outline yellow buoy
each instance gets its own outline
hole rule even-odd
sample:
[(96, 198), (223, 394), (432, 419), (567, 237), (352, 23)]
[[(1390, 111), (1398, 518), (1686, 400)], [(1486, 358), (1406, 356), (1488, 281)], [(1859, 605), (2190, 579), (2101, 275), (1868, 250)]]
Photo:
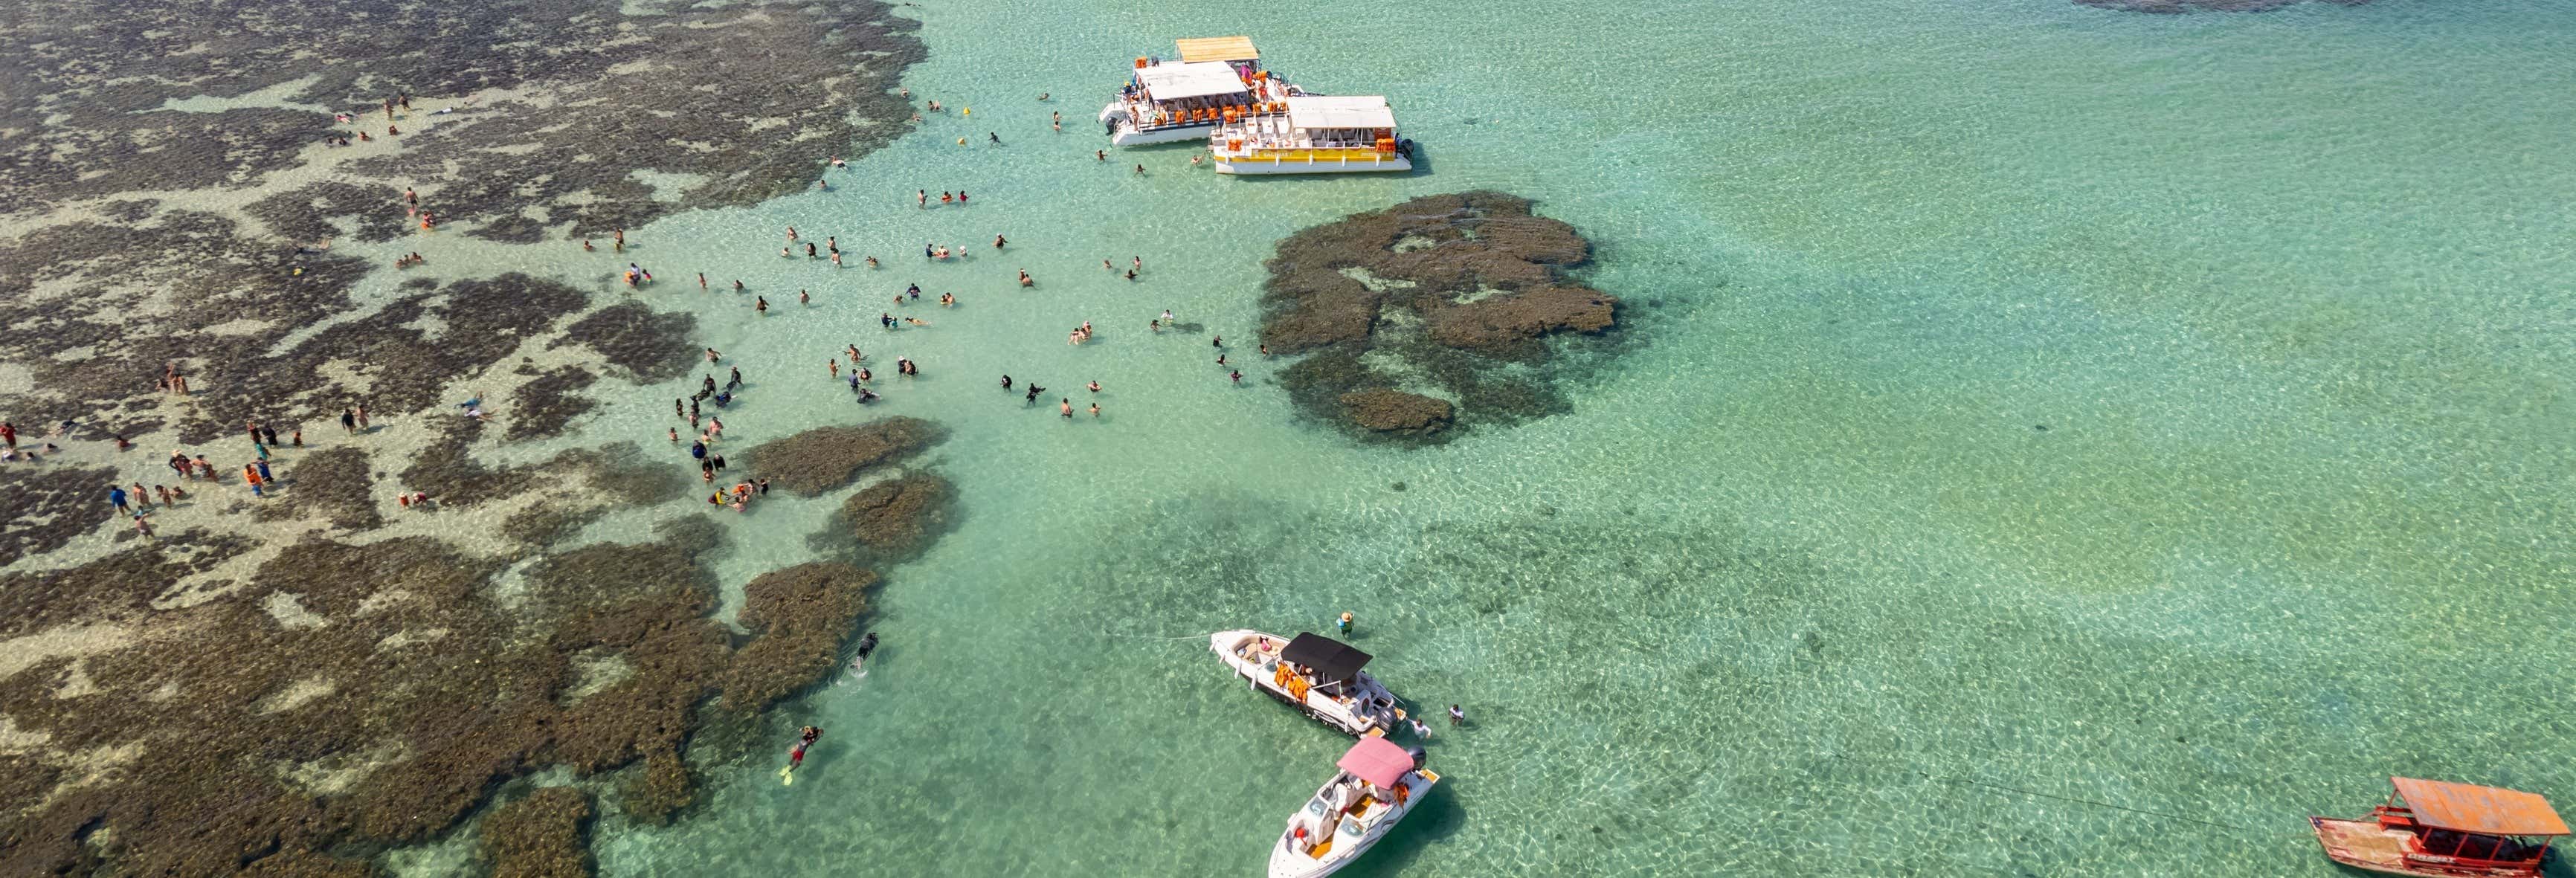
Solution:
[(960, 137), (957, 141), (957, 145), (965, 145), (967, 141), (964, 137)]

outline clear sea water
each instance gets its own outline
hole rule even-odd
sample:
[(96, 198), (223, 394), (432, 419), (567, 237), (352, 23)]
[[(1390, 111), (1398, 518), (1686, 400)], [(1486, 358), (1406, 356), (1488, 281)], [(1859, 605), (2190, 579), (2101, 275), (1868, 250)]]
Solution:
[[(831, 177), (834, 189), (632, 230), (661, 306), (693, 308), (754, 385), (727, 423), (742, 444), (885, 413), (922, 415), (954, 429), (928, 463), (958, 484), (960, 526), (880, 593), (874, 671), (783, 711), (829, 731), (793, 787), (776, 783), (777, 755), (711, 767), (704, 812), (668, 830), (604, 824), (598, 854), (608, 875), (1254, 875), (1286, 814), (1327, 777), (1346, 740), (1232, 684), (1204, 648), (1212, 629), (1321, 630), (1347, 609), (1381, 679), (1430, 710), (1462, 703), (1472, 722), (1429, 743), (1441, 791), (1350, 875), (2333, 875), (2302, 818), (2366, 811), (2395, 773), (2520, 787), (2576, 805), (2571, 508), (2576, 169), (2570, 159), (2576, 7), (2564, 2), (2311, 4), (2264, 15), (2141, 16), (2046, 0), (1356, 5), (1136, 2), (1001, 4), (936, 0), (914, 8), (932, 55), (906, 81), (952, 112)], [(1615, 356), (1563, 359), (1573, 412), (1415, 452), (1361, 445), (1294, 417), (1263, 362), (1230, 387), (1206, 335), (1250, 357), (1262, 257), (1290, 231), (1413, 196), (1483, 186), (1525, 194), (1598, 242), (1590, 283), (1625, 298), (1632, 332)], [(1236, 33), (1310, 90), (1388, 94), (1428, 168), (1411, 176), (1234, 181), (1188, 167), (1186, 146), (1111, 154), (1091, 119), (1132, 58), (1182, 37)], [(827, 502), (730, 515), (729, 584), (805, 557)], [(580, 438), (661, 441), (670, 387), (620, 400)], [(888, 401), (863, 411), (823, 367), (845, 343), (868, 351)], [(852, 269), (776, 258), (787, 225), (841, 239)], [(994, 386), (1003, 372), (1105, 412), (1069, 423)], [(874, 321), (908, 281), (963, 304), (893, 308), (936, 324), (887, 334)], [(537, 267), (601, 283), (620, 259), (565, 250)], [(773, 314), (686, 281), (697, 270), (767, 295)], [(971, 191), (972, 207), (916, 209), (922, 188)], [(1208, 331), (1153, 336), (1145, 323), (1167, 307)], [(925, 265), (923, 241), (966, 245), (961, 263)], [(921, 361), (923, 378), (892, 380), (895, 356)], [(1099, 266), (1146, 260), (1133, 284)], [(1062, 342), (1085, 319), (1100, 340)]]

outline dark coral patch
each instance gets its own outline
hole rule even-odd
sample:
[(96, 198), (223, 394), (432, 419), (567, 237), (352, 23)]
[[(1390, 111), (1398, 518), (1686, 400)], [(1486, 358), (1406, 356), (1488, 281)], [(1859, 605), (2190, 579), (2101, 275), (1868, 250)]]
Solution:
[(919, 419), (899, 416), (859, 425), (816, 428), (757, 446), (743, 453), (756, 477), (775, 479), (777, 486), (803, 496), (812, 496), (849, 484), (865, 468), (892, 462), (907, 457), (940, 440), (942, 433), (936, 425)]
[(1563, 410), (1561, 394), (1525, 367), (1549, 360), (1551, 335), (1600, 335), (1617, 324), (1618, 299), (1567, 279), (1565, 271), (1589, 260), (1589, 243), (1564, 222), (1533, 215), (1528, 200), (1487, 190), (1425, 197), (1300, 231), (1279, 243), (1263, 293), (1262, 341), (1275, 354), (1303, 356), (1280, 373), (1280, 382), (1304, 411), (1352, 427), (1361, 434), (1418, 443), (1446, 438), (1453, 423), (1510, 422)]

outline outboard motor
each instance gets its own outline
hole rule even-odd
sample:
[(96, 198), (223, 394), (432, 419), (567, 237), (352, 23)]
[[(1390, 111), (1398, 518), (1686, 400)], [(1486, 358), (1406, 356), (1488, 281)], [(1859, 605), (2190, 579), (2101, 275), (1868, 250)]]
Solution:
[(1427, 751), (1418, 744), (1408, 746), (1407, 751), (1412, 758), (1413, 768), (1417, 770), (1423, 767), (1427, 759)]

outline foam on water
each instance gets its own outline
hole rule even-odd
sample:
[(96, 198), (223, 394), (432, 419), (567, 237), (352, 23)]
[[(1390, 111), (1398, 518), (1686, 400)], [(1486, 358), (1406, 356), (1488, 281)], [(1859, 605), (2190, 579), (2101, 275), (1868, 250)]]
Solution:
[[(609, 874), (1245, 874), (1347, 742), (1230, 683), (1197, 635), (1247, 625), (1294, 633), (1351, 609), (1380, 676), (1431, 714), (1460, 702), (1473, 722), (1430, 743), (1442, 790), (1351, 874), (2331, 874), (2300, 817), (2363, 810), (2391, 772), (2511, 785), (2576, 800), (2569, 731), (2546, 712), (2568, 685), (2568, 550), (2569, 222), (2567, 4), (2306, 6), (2260, 16), (2137, 17), (2061, 4), (1412, 4), (1397, 26), (1291, 6), (1179, 0), (1142, 6), (934, 4), (918, 9), (933, 53), (908, 82), (953, 112), (830, 178), (834, 189), (632, 229), (629, 255), (568, 253), (545, 268), (595, 283), (631, 258), (655, 271), (654, 305), (691, 308), (752, 384), (727, 419), (732, 446), (892, 412), (933, 418), (954, 431), (927, 463), (957, 482), (961, 525), (918, 562), (893, 569), (870, 626), (885, 637), (865, 683), (827, 687), (783, 718), (829, 729), (792, 788), (769, 757), (713, 767), (701, 812), (669, 830), (605, 824), (599, 858)], [(1575, 412), (1417, 452), (1358, 446), (1295, 419), (1250, 345), (1268, 245), (1294, 229), (1415, 195), (1476, 186), (1525, 194), (1599, 243), (1591, 283), (1626, 299), (1636, 330), (1616, 361), (1576, 371)], [(1096, 108), (1131, 58), (1180, 37), (1245, 32), (1295, 81), (1325, 93), (1385, 91), (1429, 158), (1413, 176), (1229, 181), (1187, 166), (1182, 148), (1092, 156)], [(829, 502), (730, 514), (729, 583), (804, 558)], [(615, 399), (573, 443), (632, 438), (660, 451), (673, 385)], [(886, 401), (862, 410), (823, 365), (846, 343), (867, 350)], [(1105, 417), (1067, 422), (994, 386), (1004, 372), (1085, 406), (1096, 378)], [(837, 234), (851, 268), (774, 255), (788, 224), (814, 242)], [(971, 207), (915, 209), (917, 189), (971, 191)], [(1239, 388), (1213, 362), (1212, 333), (1250, 365)], [(922, 241), (965, 245), (958, 263), (921, 261)], [(1097, 265), (1142, 255), (1147, 272), (1133, 284)], [(1164, 307), (1204, 332), (1146, 332)], [(737, 276), (772, 304), (766, 318), (726, 287)], [(881, 310), (936, 324), (881, 332)], [(1077, 349), (1062, 339), (1084, 319), (1101, 337)]]

